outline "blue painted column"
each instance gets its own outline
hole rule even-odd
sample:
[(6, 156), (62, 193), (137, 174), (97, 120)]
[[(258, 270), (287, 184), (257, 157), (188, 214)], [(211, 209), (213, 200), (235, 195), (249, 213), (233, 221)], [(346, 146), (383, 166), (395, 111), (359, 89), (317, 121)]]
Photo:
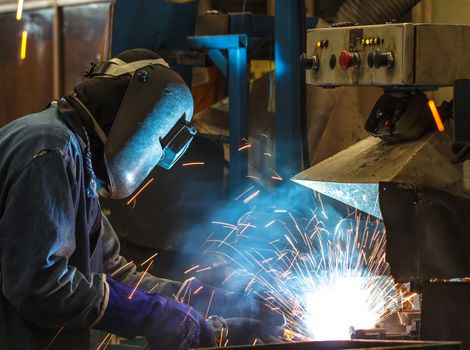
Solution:
[(228, 78), (229, 88), (230, 148), (230, 191), (237, 190), (246, 179), (248, 168), (248, 151), (238, 152), (239, 147), (243, 145), (242, 139), (248, 139), (247, 126), (248, 104), (249, 89), (248, 80), (248, 60), (246, 47), (240, 47), (236, 48), (232, 48), (228, 50)]
[(276, 104), (275, 130), (276, 154), (276, 170), (283, 178), (287, 179), (301, 171), (301, 147), (302, 143), (301, 134), (301, 73), (300, 57), (302, 48), (301, 42), (302, 38), (300, 19), (301, 21), (300, 0), (276, 0), (275, 5), (275, 52)]

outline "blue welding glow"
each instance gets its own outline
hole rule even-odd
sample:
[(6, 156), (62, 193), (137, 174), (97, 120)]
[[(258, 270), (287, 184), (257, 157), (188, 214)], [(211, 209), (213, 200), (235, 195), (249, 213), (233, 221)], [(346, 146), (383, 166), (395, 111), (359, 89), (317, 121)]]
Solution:
[(285, 185), (270, 193), (264, 188), (256, 198), (245, 201), (253, 192), (255, 188), (237, 197), (233, 206), (215, 213), (211, 234), (203, 248), (207, 255), (212, 257), (219, 264), (224, 263), (229, 273), (221, 286), (225, 289), (249, 294), (263, 299), (265, 303), (286, 316), (289, 329), (317, 340), (336, 339), (349, 339), (351, 328), (373, 328), (378, 321), (406, 303), (409, 297), (400, 292), (400, 288), (389, 275), (389, 267), (385, 260), (385, 236), (382, 222), (369, 216), (363, 216), (353, 209), (288, 181)]
[(279, 78), (284, 76), (287, 72), (287, 67), (285, 62), (284, 61), (282, 55), (279, 53), (280, 45), (277, 41), (275, 44), (275, 53), (276, 51), (275, 64), (276, 76), (279, 80)]

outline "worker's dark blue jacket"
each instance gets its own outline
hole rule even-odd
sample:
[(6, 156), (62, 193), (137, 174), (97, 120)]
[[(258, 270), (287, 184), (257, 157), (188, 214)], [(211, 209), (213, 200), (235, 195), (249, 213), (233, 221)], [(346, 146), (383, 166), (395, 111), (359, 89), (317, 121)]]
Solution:
[[(0, 129), (0, 349), (44, 349), (52, 341), (47, 349), (96, 349), (96, 335), (92, 327), (100, 318), (106, 306), (107, 291), (104, 274), (113, 274), (113, 278), (131, 285), (136, 283), (140, 276), (133, 263), (128, 264), (119, 254), (119, 242), (110, 224), (101, 213), (97, 196), (87, 194), (90, 177), (84, 163), (85, 144), (72, 130), (54, 105), (42, 112), (21, 118)], [(148, 276), (143, 281), (142, 287), (170, 296), (178, 290), (181, 284)]]

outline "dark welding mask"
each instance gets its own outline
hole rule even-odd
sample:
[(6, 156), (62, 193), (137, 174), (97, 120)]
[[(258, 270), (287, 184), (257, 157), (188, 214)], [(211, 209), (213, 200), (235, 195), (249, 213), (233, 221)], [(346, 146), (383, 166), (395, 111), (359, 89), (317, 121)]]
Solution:
[(104, 159), (109, 181), (109, 197), (117, 199), (126, 197), (133, 193), (156, 165), (169, 170), (185, 152), (196, 133), (196, 129), (190, 125), (193, 112), (193, 102), (191, 93), (185, 82), (177, 73), (170, 69), (167, 63), (162, 59), (149, 59), (127, 63), (119, 59), (115, 58), (94, 68), (89, 74), (89, 78), (112, 78), (124, 75), (131, 75), (131, 79), (115, 119), (107, 136), (95, 120), (94, 128), (104, 144)]

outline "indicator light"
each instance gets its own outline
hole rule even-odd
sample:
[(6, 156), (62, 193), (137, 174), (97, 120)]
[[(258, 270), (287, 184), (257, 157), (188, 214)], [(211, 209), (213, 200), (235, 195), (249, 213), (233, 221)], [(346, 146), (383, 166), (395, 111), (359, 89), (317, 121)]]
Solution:
[(369, 45), (370, 41), (370, 40), (368, 37), (365, 41), (366, 45)]
[(321, 46), (321, 41), (317, 41), (316, 44), (316, 45), (319, 49)]
[(373, 44), (376, 45), (378, 44), (379, 40), (377, 37), (373, 39)]

